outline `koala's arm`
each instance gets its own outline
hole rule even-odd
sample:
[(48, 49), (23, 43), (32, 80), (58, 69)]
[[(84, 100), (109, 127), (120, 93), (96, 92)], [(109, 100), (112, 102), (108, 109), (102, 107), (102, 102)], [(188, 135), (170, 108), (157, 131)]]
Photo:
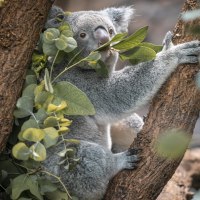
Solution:
[[(168, 50), (159, 53), (155, 60), (148, 62), (139, 64), (135, 66), (129, 66), (119, 71), (115, 71), (110, 78), (106, 79), (102, 79), (96, 80), (95, 77), (87, 78), (87, 84), (83, 87), (85, 91), (88, 95), (92, 102), (95, 106), (97, 113), (95, 117), (101, 123), (107, 123), (115, 121), (120, 119), (131, 114), (137, 108), (145, 103), (153, 97), (161, 86), (169, 76), (176, 68), (179, 64), (188, 63), (197, 63), (200, 50), (200, 41), (194, 41), (174, 46)], [(82, 82), (80, 85), (84, 83)]]

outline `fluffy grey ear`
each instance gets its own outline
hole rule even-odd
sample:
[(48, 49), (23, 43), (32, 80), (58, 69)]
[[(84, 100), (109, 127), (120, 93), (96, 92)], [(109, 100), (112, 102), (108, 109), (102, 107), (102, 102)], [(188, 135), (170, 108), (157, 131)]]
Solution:
[(106, 13), (113, 23), (118, 33), (119, 32), (127, 32), (129, 23), (132, 18), (133, 18), (134, 10), (132, 7), (122, 7), (116, 8), (112, 7), (104, 10), (102, 12)]
[(60, 8), (56, 6), (52, 6), (52, 7), (49, 13), (47, 21), (45, 25), (45, 28), (56, 27), (58, 27), (66, 17), (66, 16), (63, 10)]

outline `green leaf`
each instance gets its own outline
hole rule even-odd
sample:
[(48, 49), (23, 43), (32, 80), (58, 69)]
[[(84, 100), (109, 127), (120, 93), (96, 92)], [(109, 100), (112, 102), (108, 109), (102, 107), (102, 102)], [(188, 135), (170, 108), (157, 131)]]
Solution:
[(52, 94), (51, 93), (46, 91), (43, 91), (39, 93), (35, 96), (35, 103), (38, 104), (43, 105), (46, 101), (46, 100), (52, 96)]
[(45, 136), (43, 140), (44, 142), (45, 147), (48, 148), (56, 144), (58, 140), (59, 135), (58, 132), (55, 128), (50, 127), (48, 128), (43, 129), (44, 133), (45, 131)]
[(26, 85), (37, 84), (37, 77), (34, 75), (27, 75), (26, 78), (25, 83)]
[(64, 49), (64, 51), (68, 53), (69, 52), (73, 51), (77, 46), (77, 43), (75, 39), (71, 37), (66, 37), (63, 35), (61, 35), (61, 39), (65, 40), (65, 41), (67, 44), (67, 48)]
[(55, 45), (56, 44), (49, 44), (43, 43), (43, 46), (42, 46), (44, 54), (48, 56), (55, 56), (58, 50)]
[(53, 86), (52, 86), (50, 78), (48, 69), (46, 67), (45, 72), (44, 80), (46, 92), (47, 91), (51, 93), (53, 93)]
[(55, 83), (54, 90), (54, 95), (66, 101), (68, 105), (67, 109), (65, 111), (64, 109), (64, 114), (69, 115), (93, 115), (95, 114), (95, 110), (94, 107), (91, 102), (88, 98), (85, 93), (80, 90), (75, 86), (68, 82), (63, 81), (56, 84)]
[(64, 35), (66, 37), (73, 37), (73, 32), (70, 30), (63, 30), (61, 33), (61, 35)]
[(175, 129), (173, 129), (166, 132), (159, 137), (155, 145), (156, 152), (157, 152), (159, 156), (169, 159), (177, 159), (183, 156), (185, 152), (190, 141), (190, 138), (188, 134), (183, 131)]
[(30, 85), (29, 85), (23, 90), (22, 97), (26, 97), (24, 96), (29, 97), (31, 97), (29, 98), (34, 99), (34, 91), (37, 85), (36, 84), (32, 84)]
[(12, 149), (12, 153), (15, 158), (19, 160), (28, 160), (30, 153), (29, 149), (24, 143), (20, 142), (16, 144)]
[(99, 51), (103, 50), (107, 47), (112, 43), (118, 42), (122, 40), (127, 34), (128, 33), (121, 33), (117, 34), (108, 42), (101, 46), (97, 49), (94, 51)]
[(47, 196), (49, 200), (68, 200), (69, 199), (67, 193), (65, 193), (59, 190), (57, 190), (51, 193), (47, 193)]
[(14, 116), (17, 118), (23, 118), (31, 115), (31, 114), (33, 110), (33, 99), (29, 97), (24, 96), (24, 97), (19, 98), (16, 105), (17, 109), (14, 112)]
[(53, 116), (50, 116), (44, 120), (44, 126), (47, 127), (53, 127), (58, 126), (58, 118)]
[(43, 39), (44, 43), (49, 44), (53, 44), (55, 39), (59, 37), (60, 35), (60, 31), (58, 29), (54, 28), (49, 28), (45, 31), (44, 31), (43, 35)]
[(43, 108), (41, 108), (36, 112), (38, 113), (34, 113), (36, 119), (39, 124), (41, 124), (46, 118), (48, 116), (46, 112)]
[(96, 52), (91, 52), (85, 59), (84, 57), (84, 61), (86, 61), (90, 63), (90, 62), (95, 64), (99, 59), (100, 61), (101, 55), (100, 53), (95, 51)]
[(34, 120), (36, 119), (29, 119), (29, 120), (24, 122), (21, 128), (21, 131), (23, 131), (29, 128), (39, 128), (38, 123)]
[(43, 200), (43, 198), (40, 193), (39, 190), (38, 184), (36, 178), (37, 180), (37, 177), (33, 175), (29, 176), (25, 174), (24, 174), (17, 176), (11, 183), (12, 191), (11, 198), (14, 200), (18, 199), (22, 193), (23, 192), (27, 190), (29, 190), (31, 193), (32, 194), (40, 200)]
[(119, 50), (125, 50), (130, 49), (138, 45), (146, 38), (147, 34), (148, 27), (146, 27), (148, 26), (144, 27), (140, 29), (133, 34), (119, 42), (119, 43), (112, 45), (113, 48)]
[(37, 161), (41, 162), (39, 161), (44, 161), (46, 158), (46, 150), (44, 146), (44, 145), (39, 142), (38, 142), (34, 144), (30, 147), (31, 154), (30, 156), (33, 160)]
[(129, 60), (133, 65), (143, 62), (149, 61), (155, 59), (156, 56), (156, 52), (153, 50), (147, 47), (146, 47), (140, 46), (142, 47), (136, 47), (130, 50), (120, 54), (120, 59), (125, 60)]
[(164, 46), (159, 45), (155, 45), (151, 43), (146, 42), (142, 42), (139, 46), (147, 47), (153, 50), (157, 53), (161, 51), (163, 47)]
[(35, 128), (29, 128), (27, 129), (23, 132), (22, 137), (26, 140), (33, 142), (37, 142), (40, 141), (44, 138), (45, 134), (43, 130)]
[(57, 189), (56, 185), (51, 182), (51, 181), (46, 178), (42, 178), (38, 180), (39, 185), (40, 187), (40, 191), (42, 195), (43, 195), (48, 192), (53, 192), (57, 190)]
[(55, 42), (55, 44), (58, 50), (63, 50), (67, 48), (67, 43), (65, 42), (66, 41), (61, 38), (58, 38)]

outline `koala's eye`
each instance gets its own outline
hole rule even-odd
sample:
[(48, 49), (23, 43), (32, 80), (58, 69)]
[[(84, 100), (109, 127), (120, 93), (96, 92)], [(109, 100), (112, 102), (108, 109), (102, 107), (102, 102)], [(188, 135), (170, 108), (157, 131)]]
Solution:
[(87, 37), (86, 36), (86, 33), (80, 33), (80, 37), (83, 38)]
[(56, 21), (58, 22), (62, 22), (64, 18), (64, 14), (58, 14), (56, 17)]
[(109, 30), (109, 34), (112, 35), (113, 35), (114, 31), (111, 27)]

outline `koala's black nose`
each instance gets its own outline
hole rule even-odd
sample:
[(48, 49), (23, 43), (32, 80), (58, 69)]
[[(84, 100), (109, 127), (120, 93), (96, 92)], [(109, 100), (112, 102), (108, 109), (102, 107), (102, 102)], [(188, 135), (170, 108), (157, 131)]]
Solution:
[(109, 34), (103, 27), (99, 27), (97, 28), (96, 28), (94, 32), (94, 36), (97, 41), (99, 45), (102, 45), (106, 43), (110, 40)]

